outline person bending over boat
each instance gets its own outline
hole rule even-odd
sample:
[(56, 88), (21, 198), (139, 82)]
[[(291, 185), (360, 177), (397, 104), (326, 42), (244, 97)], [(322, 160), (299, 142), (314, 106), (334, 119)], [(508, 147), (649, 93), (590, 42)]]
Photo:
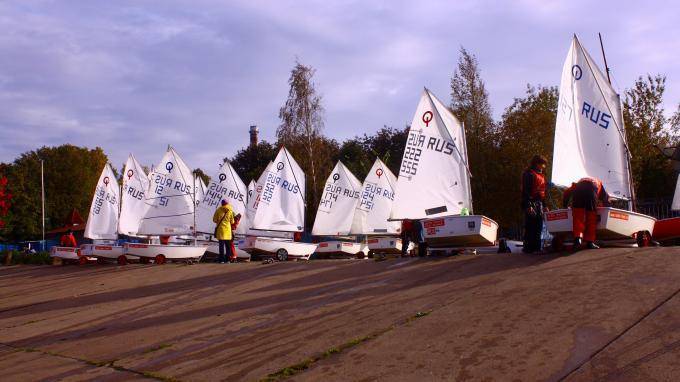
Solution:
[(529, 166), (522, 174), (521, 193), (521, 206), (524, 212), (525, 230), (523, 244), (523, 252), (527, 253), (542, 252), (541, 234), (543, 229), (543, 213), (547, 210), (545, 202), (546, 194), (546, 182), (544, 173), (547, 163), (546, 158), (541, 155), (535, 155), (532, 159)]
[(233, 209), (226, 200), (222, 200), (221, 205), (215, 212), (213, 218), (213, 222), (216, 223), (215, 233), (215, 237), (219, 242), (219, 255), (218, 262), (223, 264), (232, 258), (232, 224), (234, 224), (234, 218)]
[(572, 214), (573, 226), (572, 230), (574, 238), (574, 251), (582, 245), (582, 241), (585, 240), (587, 249), (595, 249), (600, 248), (593, 242), (596, 240), (597, 214), (597, 210), (598, 204), (605, 207), (610, 206), (608, 195), (600, 179), (587, 177), (579, 180), (564, 191), (563, 198), (563, 206), (567, 209), (570, 199), (572, 199)]
[(62, 235), (60, 239), (60, 246), (65, 247), (77, 247), (77, 243), (72, 231), (72, 230), (69, 229), (66, 234)]

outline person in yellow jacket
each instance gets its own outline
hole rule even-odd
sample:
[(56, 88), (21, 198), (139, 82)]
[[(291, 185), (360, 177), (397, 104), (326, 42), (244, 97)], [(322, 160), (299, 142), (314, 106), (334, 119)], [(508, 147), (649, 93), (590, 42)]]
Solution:
[(213, 222), (216, 223), (215, 233), (215, 237), (219, 242), (219, 255), (218, 262), (223, 264), (232, 257), (232, 242), (233, 238), (232, 233), (232, 224), (234, 224), (234, 215), (232, 207), (226, 200), (222, 200), (221, 205), (215, 212), (213, 218)]

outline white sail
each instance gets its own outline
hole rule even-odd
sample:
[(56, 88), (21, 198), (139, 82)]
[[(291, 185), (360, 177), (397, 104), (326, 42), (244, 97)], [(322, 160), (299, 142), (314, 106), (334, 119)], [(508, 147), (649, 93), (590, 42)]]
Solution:
[(247, 230), (248, 226), (246, 215), (246, 197), (247, 193), (245, 185), (229, 162), (225, 161), (221, 167), (217, 175), (212, 178), (209, 183), (202, 199), (198, 204), (197, 215), (197, 231), (205, 233), (213, 233), (215, 228), (215, 224), (212, 220), (215, 211), (221, 204), (221, 200), (227, 200), (233, 208), (234, 214), (241, 214), (242, 217), (235, 233), (244, 235)]
[(400, 232), (400, 222), (388, 221), (393, 206), (394, 196), (394, 188), (396, 184), (396, 178), (394, 175), (380, 159), (376, 159), (363, 184), (358, 203), (356, 207), (350, 232), (352, 234), (395, 234)]
[(151, 182), (149, 191), (146, 196), (146, 202), (149, 206), (140, 226), (140, 233), (151, 235), (180, 235), (193, 233), (194, 217), (193, 175), (189, 168), (173, 148), (169, 148), (151, 176)]
[(350, 231), (356, 206), (358, 202), (361, 189), (361, 183), (342, 162), (339, 161), (328, 178), (324, 187), (324, 191), (320, 200), (314, 224), (312, 231), (312, 235), (348, 235)]
[(274, 162), (272, 160), (267, 166), (260, 176), (256, 181), (251, 181), (252, 189), (252, 193), (249, 185), (248, 201), (246, 211), (246, 216), (251, 226), (257, 209), (259, 205), (260, 196), (268, 171), (272, 167)]
[(298, 232), (304, 230), (305, 190), (305, 175), (294, 159), (285, 148), (282, 147), (272, 165), (265, 171), (265, 177), (262, 189), (259, 195), (258, 205), (252, 223), (252, 229), (279, 231)]
[(552, 174), (552, 182), (559, 186), (567, 187), (584, 177), (594, 177), (603, 181), (606, 191), (613, 197), (628, 199), (631, 197), (631, 190), (624, 128), (620, 105), (620, 99), (592, 58), (581, 45), (575, 35), (563, 67), (560, 89), (555, 135)]
[(458, 214), (462, 208), (472, 209), (470, 185), (465, 135), (463, 126), (443, 103), (425, 88), (421, 95), (409, 132), (401, 164), (391, 218), (399, 220), (404, 219), (419, 219)]
[(196, 189), (195, 202), (197, 206), (199, 205), (204, 196), (206, 192), (207, 186), (200, 176), (195, 176), (194, 180)]
[(149, 188), (149, 176), (145, 173), (143, 168), (131, 153), (126, 162), (123, 174), (123, 193), (121, 197), (121, 211), (118, 226), (118, 232), (125, 235), (134, 236), (138, 233), (141, 221), (147, 210), (146, 197), (146, 193)]
[(106, 239), (113, 240), (117, 239), (117, 230), (120, 201), (120, 189), (114, 173), (109, 164), (106, 164), (100, 176), (96, 186), (84, 234), (85, 238), (96, 239)]
[(676, 186), (671, 206), (671, 210), (676, 210), (674, 211), (680, 210), (680, 174), (676, 182)]
[(249, 184), (248, 185), (247, 189), (246, 202), (246, 206), (250, 202), (255, 194), (256, 184), (255, 180), (251, 180)]

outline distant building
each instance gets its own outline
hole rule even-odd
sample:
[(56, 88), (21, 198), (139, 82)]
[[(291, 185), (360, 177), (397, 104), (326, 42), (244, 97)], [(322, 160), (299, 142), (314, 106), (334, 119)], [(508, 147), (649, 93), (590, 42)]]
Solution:
[(251, 125), (249, 130), (250, 134), (250, 146), (252, 147), (257, 146), (258, 142), (258, 129), (256, 125)]

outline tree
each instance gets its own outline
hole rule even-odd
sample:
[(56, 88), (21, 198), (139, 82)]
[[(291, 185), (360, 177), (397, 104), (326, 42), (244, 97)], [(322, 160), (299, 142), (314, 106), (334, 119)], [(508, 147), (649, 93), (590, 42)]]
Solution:
[[(505, 228), (512, 228), (521, 226), (523, 217), (520, 207), (520, 175), (534, 155), (544, 155), (548, 160), (548, 167), (552, 161), (554, 135), (558, 101), (558, 91), (556, 87), (534, 87), (527, 85), (525, 96), (521, 98), (515, 98), (511, 106), (505, 109), (497, 135), (498, 152), (491, 161), (495, 163), (495, 176), (487, 182), (485, 194), (487, 200), (493, 202), (493, 216)], [(557, 194), (548, 200), (549, 204), (556, 199)], [(549, 166), (545, 174), (549, 177), (550, 171)]]
[(6, 177), (0, 171), (0, 233), (4, 229), (6, 224), (3, 218), (8, 215), (11, 203), (12, 196), (7, 187), (8, 181)]
[(19, 240), (35, 239), (40, 237), (41, 229), (41, 194), (40, 161), (44, 161), (46, 229), (58, 228), (62, 223), (62, 219), (74, 208), (83, 213), (89, 211), (92, 195), (101, 172), (108, 159), (101, 148), (90, 149), (67, 144), (56, 147), (43, 147), (37, 150), (24, 153), (7, 168), (8, 187), (13, 199), (10, 209), (10, 218), (7, 225), (8, 238)]
[(254, 146), (249, 146), (244, 149), (239, 150), (232, 158), (224, 158), (229, 161), (246, 185), (252, 180), (256, 181), (265, 169), (269, 162), (273, 160), (277, 154), (277, 148), (266, 141), (262, 141)]
[(281, 123), (277, 130), (278, 143), (286, 147), (303, 143), (305, 148), (304, 157), (299, 156), (300, 162), (306, 163), (303, 169), (311, 181), (311, 204), (316, 205), (318, 199), (316, 191), (317, 187), (315, 156), (314, 149), (317, 139), (320, 135), (324, 125), (323, 118), (324, 109), (321, 104), (321, 96), (316, 92), (315, 85), (312, 80), (315, 70), (310, 66), (303, 65), (298, 60), (292, 70), (289, 80), (290, 88), (288, 98), (279, 113)]
[(497, 148), (494, 143), (496, 139), (495, 126), (488, 97), (476, 57), (468, 52), (465, 48), (461, 47), (459, 61), (450, 82), (452, 100), (450, 109), (457, 118), (464, 124), (468, 150), (468, 162), (472, 176), (471, 183), (474, 202), (474, 212), (483, 214), (496, 212), (495, 200), (489, 198), (487, 193), (488, 185), (493, 182), (498, 173), (497, 164), (492, 158), (497, 158)]
[(197, 168), (192, 171), (194, 177), (199, 177), (205, 184), (209, 184), (211, 178), (200, 168)]
[(672, 195), (675, 184), (674, 172), (671, 165), (657, 148), (671, 145), (676, 138), (678, 128), (671, 119), (670, 127), (664, 114), (664, 110), (662, 106), (666, 77), (662, 75), (650, 76), (639, 77), (632, 88), (626, 90), (623, 106), (623, 113), (627, 142), (631, 155), (631, 169), (637, 198), (664, 197), (668, 195)]

